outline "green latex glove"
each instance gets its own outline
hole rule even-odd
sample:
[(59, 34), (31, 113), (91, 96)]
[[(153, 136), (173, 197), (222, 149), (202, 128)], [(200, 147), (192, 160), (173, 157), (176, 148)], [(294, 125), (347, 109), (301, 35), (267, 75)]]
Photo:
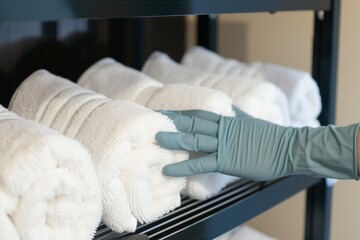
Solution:
[(330, 125), (325, 127), (313, 128), (306, 127), (302, 128), (284, 127), (251, 117), (238, 109), (236, 118), (222, 116), (209, 112), (199, 110), (179, 111), (159, 111), (172, 119), (180, 133), (160, 132), (156, 135), (157, 142), (164, 148), (208, 153), (206, 155), (174, 164), (166, 165), (163, 169), (164, 174), (170, 176), (185, 176), (208, 172), (217, 172), (254, 180), (269, 180), (290, 175), (300, 174), (341, 179), (359, 179), (357, 172), (356, 149), (356, 136), (359, 123), (345, 127), (337, 127)]

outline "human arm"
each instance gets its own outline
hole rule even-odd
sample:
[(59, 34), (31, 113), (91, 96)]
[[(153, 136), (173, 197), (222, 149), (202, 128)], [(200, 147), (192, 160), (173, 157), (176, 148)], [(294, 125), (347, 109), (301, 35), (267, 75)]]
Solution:
[(184, 176), (207, 172), (218, 172), (255, 180), (269, 180), (290, 175), (302, 174), (321, 177), (344, 179), (358, 179), (357, 162), (356, 145), (358, 124), (345, 127), (336, 127), (331, 125), (317, 128), (302, 128), (284, 127), (251, 117), (245, 113), (239, 112), (236, 118), (225, 117), (204, 111), (194, 110), (174, 112), (168, 111), (162, 112), (171, 118), (181, 133), (157, 133), (157, 140), (162, 147), (208, 153), (208, 155), (171, 165), (166, 166), (163, 170), (165, 175), (176, 176)]

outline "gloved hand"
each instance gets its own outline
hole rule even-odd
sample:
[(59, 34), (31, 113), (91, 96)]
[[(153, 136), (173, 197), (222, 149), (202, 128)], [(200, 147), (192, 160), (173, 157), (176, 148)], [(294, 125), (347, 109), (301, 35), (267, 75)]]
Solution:
[(180, 133), (160, 132), (155, 136), (160, 146), (171, 149), (183, 150), (208, 153), (207, 155), (177, 163), (168, 165), (163, 168), (163, 174), (170, 176), (185, 176), (208, 172), (217, 172), (254, 180), (269, 180), (285, 176), (299, 174), (342, 179), (359, 179), (357, 172), (356, 149), (356, 136), (359, 125), (355, 124), (345, 127), (337, 127), (330, 125), (325, 127), (313, 128), (306, 127), (302, 128), (284, 127), (251, 117), (237, 108), (237, 114), (235, 118), (221, 116), (213, 113), (200, 110), (178, 111), (159, 111), (172, 119)]

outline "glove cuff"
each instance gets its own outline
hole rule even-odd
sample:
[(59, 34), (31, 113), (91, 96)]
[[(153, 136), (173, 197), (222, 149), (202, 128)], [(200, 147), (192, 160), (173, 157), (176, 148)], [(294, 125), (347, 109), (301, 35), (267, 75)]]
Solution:
[(344, 127), (337, 127), (332, 125), (316, 128), (300, 128), (295, 131), (289, 143), (291, 147), (288, 153), (288, 160), (293, 169), (292, 170), (294, 174), (302, 174), (311, 175), (319, 177), (324, 177), (340, 179), (352, 179), (359, 180), (357, 157), (357, 134), (360, 124), (354, 124)]

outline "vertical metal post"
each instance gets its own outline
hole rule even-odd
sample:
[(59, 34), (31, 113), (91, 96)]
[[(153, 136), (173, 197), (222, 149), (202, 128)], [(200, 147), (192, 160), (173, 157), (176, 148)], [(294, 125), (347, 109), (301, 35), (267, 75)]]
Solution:
[[(331, 124), (335, 123), (335, 111), (336, 89), (337, 69), (338, 47), (339, 26), (340, 16), (340, 0), (332, 0), (331, 10), (327, 11), (319, 11), (315, 12), (315, 23), (313, 49), (313, 75), (319, 86), (322, 99), (322, 111), (318, 119), (322, 125)], [(310, 240), (326, 240), (330, 238), (330, 229), (332, 194), (332, 181), (325, 179), (323, 181), (307, 190), (306, 226), (305, 235), (305, 239)]]
[(58, 22), (52, 21), (50, 22), (42, 22), (41, 27), (42, 32), (43, 36), (48, 37), (50, 37), (56, 39), (58, 34), (57, 29), (58, 31)]
[(332, 0), (331, 10), (327, 11), (319, 11), (315, 12), (315, 23), (313, 49), (313, 70), (312, 68), (313, 76), (319, 85), (322, 102), (322, 111), (319, 117), (319, 119), (322, 125), (329, 124), (333, 124), (335, 121), (335, 111), (336, 91), (337, 69), (338, 47), (339, 24), (340, 20), (340, 0)]
[(217, 16), (215, 15), (199, 15), (197, 21), (197, 39), (198, 45), (202, 46), (210, 50), (215, 51), (217, 50)]
[(326, 240), (330, 239), (331, 213), (332, 196), (333, 186), (333, 180), (329, 179), (324, 179), (323, 181), (307, 190), (306, 222), (305, 237), (306, 240)]
[(146, 24), (147, 24), (146, 19), (142, 18), (131, 18), (129, 19), (113, 19), (109, 20), (109, 41), (110, 56), (114, 57), (123, 63), (136, 69), (141, 69), (142, 63), (143, 65), (144, 52), (147, 40), (144, 38), (145, 34)]
[[(131, 27), (130, 31), (132, 38), (132, 43), (134, 47), (133, 50), (133, 56), (132, 61), (133, 61), (131, 65), (136, 69), (141, 69), (143, 62), (142, 63), (146, 44), (146, 40), (144, 37), (145, 33), (146, 25), (147, 24), (146, 19), (140, 18), (132, 18), (134, 19), (129, 19), (131, 22)], [(141, 46), (142, 47), (137, 47), (137, 46)]]

